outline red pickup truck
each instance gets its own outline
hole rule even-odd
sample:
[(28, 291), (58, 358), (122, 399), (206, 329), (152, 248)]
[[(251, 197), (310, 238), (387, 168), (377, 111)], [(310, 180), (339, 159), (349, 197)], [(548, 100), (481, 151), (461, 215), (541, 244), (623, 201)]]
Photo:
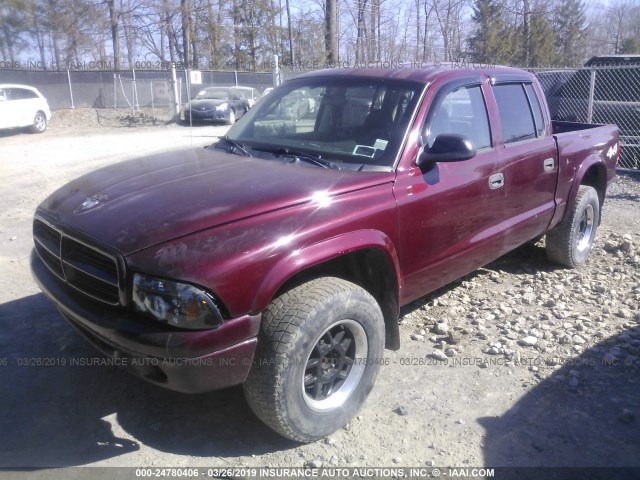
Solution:
[(620, 147), (617, 127), (551, 121), (542, 90), (533, 75), (517, 69), (500, 68), (488, 70), (329, 70), (306, 74), (287, 82), (259, 101), (219, 142), (205, 149), (173, 152), (116, 164), (78, 178), (55, 192), (37, 208), (33, 225), (35, 247), (31, 265), (36, 282), (73, 326), (99, 349), (147, 381), (182, 392), (201, 392), (243, 383), (248, 404), (261, 419), (280, 434), (298, 441), (314, 441), (343, 426), (358, 410), (373, 386), (386, 348), (399, 349), (399, 307), (544, 234), (550, 259), (572, 268), (584, 263), (592, 246), (607, 188), (614, 177)]

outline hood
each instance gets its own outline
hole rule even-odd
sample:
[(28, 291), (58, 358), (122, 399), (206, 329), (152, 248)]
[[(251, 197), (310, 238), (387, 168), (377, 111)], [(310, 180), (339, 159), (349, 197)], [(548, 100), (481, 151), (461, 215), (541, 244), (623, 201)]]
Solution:
[(355, 172), (334, 170), (245, 157), (224, 153), (217, 150), (200, 148), (166, 153), (123, 162), (98, 170), (72, 181), (55, 192), (38, 207), (38, 212), (49, 219), (94, 238), (126, 255), (194, 232), (298, 204), (318, 200), (318, 194), (335, 195), (391, 181), (395, 175), (388, 172)]
[(195, 99), (190, 101), (191, 109), (196, 110), (200, 109), (203, 107), (210, 109), (214, 108), (224, 103), (228, 103), (231, 101), (228, 99)]

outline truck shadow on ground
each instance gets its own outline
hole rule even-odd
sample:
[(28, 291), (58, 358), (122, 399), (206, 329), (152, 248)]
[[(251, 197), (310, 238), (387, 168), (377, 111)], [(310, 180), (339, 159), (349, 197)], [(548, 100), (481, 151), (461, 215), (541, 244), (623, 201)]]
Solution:
[(485, 465), (491, 467), (509, 466), (528, 467), (637, 467), (627, 471), (584, 471), (582, 476), (575, 471), (538, 472), (513, 471), (514, 478), (553, 478), (640, 478), (640, 362), (638, 358), (638, 344), (630, 343), (640, 338), (640, 324), (610, 337), (575, 357), (570, 358), (556, 371), (531, 390), (501, 417), (488, 417), (477, 419), (486, 430), (484, 445)]
[[(478, 418), (478, 423), (487, 430), (483, 442), (484, 465), (488, 467), (584, 467), (588, 470), (559, 470), (515, 469), (500, 472), (500, 478), (510, 479), (547, 478), (562, 479), (589, 478), (640, 478), (640, 324), (609, 337), (580, 354), (557, 360), (560, 365), (555, 371), (530, 390), (502, 416)], [(527, 244), (453, 283), (441, 288), (403, 308), (401, 314), (405, 315), (425, 305), (430, 306), (442, 295), (459, 287), (462, 281), (488, 276), (498, 283), (502, 283), (501, 273), (534, 276), (538, 271), (552, 272), (563, 268), (548, 261), (543, 246)], [(531, 357), (538, 359), (543, 367), (554, 354), (532, 351)], [(618, 467), (615, 471), (608, 468), (594, 470), (590, 467)]]
[[(83, 465), (138, 451), (143, 444), (170, 454), (210, 457), (234, 457), (288, 449), (298, 445), (272, 432), (255, 417), (244, 400), (240, 387), (199, 395), (180, 394), (151, 385), (116, 367), (98, 364), (105, 359), (67, 324), (43, 294), (37, 294), (0, 305), (2, 328), (0, 332), (0, 423), (3, 434), (0, 438), (0, 467), (9, 468)], [(134, 457), (130, 462), (143, 464), (143, 458)]]

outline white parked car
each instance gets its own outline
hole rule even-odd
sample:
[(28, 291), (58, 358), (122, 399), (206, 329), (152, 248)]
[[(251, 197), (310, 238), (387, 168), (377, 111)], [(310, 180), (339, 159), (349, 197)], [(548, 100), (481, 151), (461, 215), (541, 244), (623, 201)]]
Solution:
[(256, 89), (251, 87), (236, 86), (230, 88), (234, 89), (234, 90), (241, 93), (243, 97), (247, 99), (249, 104), (250, 108), (254, 106), (255, 104), (261, 97), (259, 93)]
[(41, 133), (45, 131), (51, 116), (51, 112), (47, 100), (36, 88), (24, 85), (12, 84), (0, 84), (0, 129), (24, 127), (30, 127), (31, 131), (35, 133)]

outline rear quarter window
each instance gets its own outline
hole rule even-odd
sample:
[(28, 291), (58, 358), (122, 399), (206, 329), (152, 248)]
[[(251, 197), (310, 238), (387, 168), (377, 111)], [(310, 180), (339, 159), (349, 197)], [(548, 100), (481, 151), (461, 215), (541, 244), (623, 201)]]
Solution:
[(540, 137), (544, 134), (544, 123), (542, 109), (537, 94), (536, 94), (532, 84), (525, 84), (525, 88), (531, 107), (534, 117), (537, 136)]
[(35, 92), (31, 90), (20, 88), (11, 88), (9, 98), (11, 100), (19, 100), (28, 99), (39, 98)]

